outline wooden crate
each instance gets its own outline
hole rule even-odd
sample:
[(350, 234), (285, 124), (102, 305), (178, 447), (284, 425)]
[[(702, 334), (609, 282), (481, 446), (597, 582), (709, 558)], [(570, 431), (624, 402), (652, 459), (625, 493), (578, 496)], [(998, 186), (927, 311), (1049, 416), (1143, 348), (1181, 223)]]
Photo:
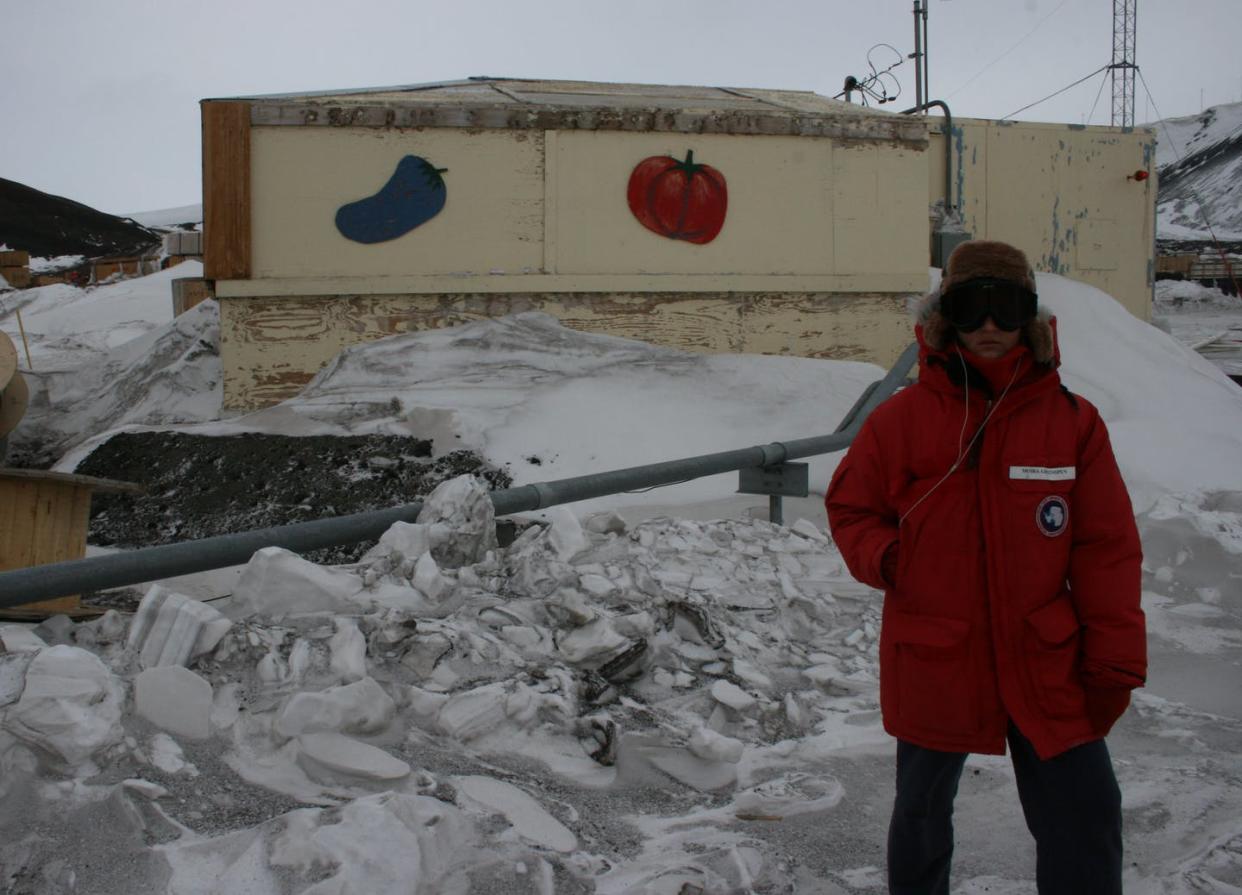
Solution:
[(1199, 257), (1194, 254), (1177, 254), (1173, 255), (1157, 255), (1156, 260), (1156, 273), (1179, 273), (1185, 275), (1189, 275), (1193, 266)]
[(28, 267), (30, 257), (28, 252), (23, 250), (5, 250), (0, 252), (0, 267)]
[[(142, 486), (111, 480), (79, 475), (0, 467), (0, 572), (9, 570), (81, 558), (85, 555), (91, 495), (93, 491), (142, 492)], [(0, 609), (6, 615), (28, 615), (35, 617), (74, 612), (80, 608), (80, 596), (71, 595), (23, 605), (16, 610)]]
[(0, 267), (0, 275), (7, 281), (10, 286), (23, 289), (29, 287), (32, 281), (31, 271), (25, 267), (9, 267)]
[(201, 278), (186, 278), (172, 278), (172, 296), (174, 316), (180, 315), (204, 300), (214, 297), (211, 281)]

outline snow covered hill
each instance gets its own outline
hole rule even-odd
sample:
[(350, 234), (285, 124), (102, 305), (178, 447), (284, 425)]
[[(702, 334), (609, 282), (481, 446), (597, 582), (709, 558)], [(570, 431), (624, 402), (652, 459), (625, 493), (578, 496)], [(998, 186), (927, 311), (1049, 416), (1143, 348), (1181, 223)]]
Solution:
[(1218, 240), (1242, 241), (1242, 102), (1211, 107), (1198, 115), (1165, 120), (1148, 125), (1156, 130), (1159, 180), (1157, 237), (1162, 240), (1206, 240), (1210, 238), (1204, 212)]

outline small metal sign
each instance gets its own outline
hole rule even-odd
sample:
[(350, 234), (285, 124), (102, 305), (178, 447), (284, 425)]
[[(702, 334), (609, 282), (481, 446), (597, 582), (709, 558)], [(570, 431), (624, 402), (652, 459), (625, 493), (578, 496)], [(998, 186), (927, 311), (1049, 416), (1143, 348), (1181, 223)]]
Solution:
[(807, 497), (809, 493), (809, 467), (807, 463), (787, 462), (766, 467), (750, 467), (739, 470), (739, 482), (738, 493), (771, 495), (797, 497)]

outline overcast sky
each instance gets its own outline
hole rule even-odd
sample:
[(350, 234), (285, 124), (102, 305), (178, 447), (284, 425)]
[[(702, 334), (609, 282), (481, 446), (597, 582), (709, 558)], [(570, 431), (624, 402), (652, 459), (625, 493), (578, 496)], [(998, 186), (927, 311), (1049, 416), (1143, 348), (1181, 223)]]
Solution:
[[(200, 202), (200, 98), (420, 83), (478, 75), (810, 90), (829, 96), (839, 94), (845, 76), (885, 69), (913, 49), (913, 0), (526, 0), (460, 0), (432, 4), (421, 0), (0, 0), (0, 175), (116, 214), (160, 209)], [(1112, 62), (1113, 0), (928, 0), (930, 93), (961, 117), (1004, 118)], [(1198, 113), (1205, 106), (1242, 101), (1242, 0), (1138, 0), (1136, 59), (1150, 94), (1138, 84), (1135, 114), (1139, 122)], [(1110, 124), (1111, 86), (1105, 71), (1015, 117), (1028, 120)], [(899, 111), (915, 104), (914, 67), (907, 60), (884, 81), (901, 95), (883, 108)]]

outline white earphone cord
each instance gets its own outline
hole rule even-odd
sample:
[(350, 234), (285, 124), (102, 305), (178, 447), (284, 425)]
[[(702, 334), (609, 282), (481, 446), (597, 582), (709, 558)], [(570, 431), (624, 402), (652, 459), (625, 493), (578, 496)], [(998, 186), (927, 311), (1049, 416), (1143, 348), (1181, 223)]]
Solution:
[(962, 365), (965, 391), (965, 412), (958, 443), (958, 454), (956, 459), (942, 478), (918, 499), (899, 519), (899, 527), (909, 515), (956, 471), (982, 433), (988, 422), (1012, 386), (1021, 367), (1021, 362), (1016, 366), (1009, 382), (983, 419), (973, 437), (963, 451), (961, 444), (969, 418), (969, 381), (964, 359), (959, 350), (958, 357)]

